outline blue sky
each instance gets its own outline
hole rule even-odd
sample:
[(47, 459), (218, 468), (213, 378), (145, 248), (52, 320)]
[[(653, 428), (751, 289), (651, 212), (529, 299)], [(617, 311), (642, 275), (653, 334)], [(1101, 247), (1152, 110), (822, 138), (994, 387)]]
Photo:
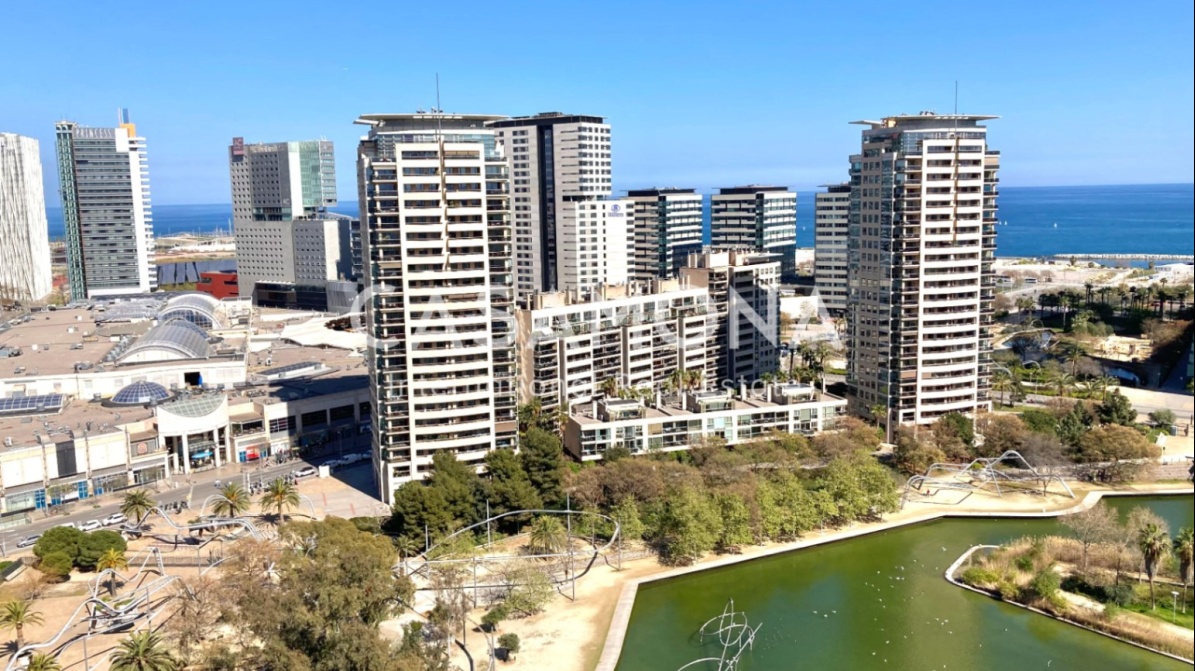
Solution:
[(442, 81), (442, 107), (449, 111), (521, 115), (551, 110), (607, 116), (613, 127), (615, 189), (670, 185), (706, 188), (752, 182), (783, 183), (803, 189), (845, 178), (847, 156), (858, 147), (859, 130), (849, 120), (953, 107), (954, 81), (960, 81), (959, 111), (1002, 115), (992, 123), (992, 144), (1003, 151), (1002, 182), (1015, 186), (1193, 182), (1193, 13), (1186, 2), (1025, 1), (877, 3), (743, 2), (395, 2), (70, 2), (6, 0), (0, 46), (0, 129), (40, 139), (49, 206), (58, 203), (53, 157), (53, 122), (65, 117), (86, 125), (112, 125), (119, 106), (127, 107), (148, 141), (154, 202), (161, 204), (228, 202), (227, 145), (233, 135), (260, 142), (326, 137), (336, 142), (340, 199), (355, 200), (355, 144), (362, 131), (351, 122), (364, 112), (402, 112), (435, 105), (435, 73)]

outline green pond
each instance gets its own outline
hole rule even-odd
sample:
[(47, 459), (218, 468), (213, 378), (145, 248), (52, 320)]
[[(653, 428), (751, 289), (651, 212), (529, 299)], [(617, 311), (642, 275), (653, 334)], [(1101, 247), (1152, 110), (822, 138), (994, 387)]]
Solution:
[[(950, 585), (943, 577), (944, 572), (969, 546), (999, 543), (1022, 536), (1066, 532), (1055, 520), (955, 520), (932, 522), (642, 585), (639, 590), (618, 667), (618, 671), (673, 671), (696, 659), (720, 654), (721, 646), (701, 643), (697, 633), (703, 622), (721, 613), (729, 598), (759, 629), (754, 648), (744, 654), (739, 671), (891, 669), (895, 671), (965, 670), (1184, 670), (1192, 667)], [(1112, 498), (1109, 503), (1125, 512), (1135, 506), (1146, 505), (1166, 519), (1173, 530), (1193, 525), (1193, 496)], [(713, 670), (716, 665), (692, 667)]]

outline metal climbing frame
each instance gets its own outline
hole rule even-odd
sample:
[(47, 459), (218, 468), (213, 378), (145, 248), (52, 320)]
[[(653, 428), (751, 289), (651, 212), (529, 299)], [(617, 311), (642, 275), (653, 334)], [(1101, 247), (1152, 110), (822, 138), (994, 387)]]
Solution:
[(733, 599), (729, 599), (722, 614), (707, 621), (699, 630), (699, 638), (702, 645), (715, 640), (721, 647), (719, 655), (694, 660), (681, 667), (676, 671), (684, 671), (688, 669), (707, 668), (712, 664), (717, 671), (737, 671), (744, 652), (753, 648), (756, 635), (762, 625), (751, 626), (746, 614), (736, 610)]
[[(1051, 482), (1057, 482), (1072, 499), (1076, 497), (1063, 479), (1057, 475), (1039, 472), (1018, 451), (1008, 451), (995, 458), (978, 458), (967, 464), (934, 463), (921, 475), (916, 475), (909, 478), (902, 496), (902, 508), (912, 491), (947, 489), (968, 492), (987, 491), (989, 487), (994, 488), (997, 495), (1002, 496), (1001, 484), (1030, 483), (1040, 485), (1042, 493), (1046, 493)], [(1006, 469), (1001, 466), (1012, 466)]]

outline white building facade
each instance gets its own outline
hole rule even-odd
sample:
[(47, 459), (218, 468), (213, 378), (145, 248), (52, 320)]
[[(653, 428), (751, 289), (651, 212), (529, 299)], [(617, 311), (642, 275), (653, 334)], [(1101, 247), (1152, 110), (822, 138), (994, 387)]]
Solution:
[(492, 449), (515, 446), (517, 434), (513, 307), (514, 289), (507, 161), (487, 122), (501, 118), (492, 115), (417, 114), (365, 114), (356, 122), (370, 127), (360, 144), (358, 156), (359, 200), (362, 210), (364, 262), (368, 295), (367, 327), (376, 344), (368, 352), (375, 414), (373, 424), (375, 470), (383, 500), (390, 503), (395, 487), (428, 476), (434, 454), (445, 451), (476, 467)]
[(36, 139), (9, 133), (0, 133), (0, 260), (0, 301), (37, 301), (47, 296), (52, 291), (52, 278), (39, 146)]
[(88, 128), (66, 120), (56, 124), (58, 170), (66, 237), (68, 276), (71, 298), (77, 300), (98, 297), (146, 293), (157, 288), (146, 139), (137, 135), (136, 126), (128, 121), (127, 112), (122, 111), (120, 123), (116, 128)]
[(990, 407), (991, 325), (993, 320), (995, 232), (999, 153), (988, 149), (987, 128), (979, 123), (997, 117), (972, 115), (938, 115), (928, 112), (857, 122), (864, 125), (861, 153), (851, 157), (851, 196), (849, 250), (849, 348), (847, 380), (856, 414), (877, 414), (888, 423), (931, 423), (947, 413), (972, 413)]

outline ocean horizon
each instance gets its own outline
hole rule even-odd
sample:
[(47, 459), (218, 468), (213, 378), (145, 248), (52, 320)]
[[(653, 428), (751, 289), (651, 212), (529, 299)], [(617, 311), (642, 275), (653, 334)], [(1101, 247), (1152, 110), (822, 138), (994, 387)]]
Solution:
[[(1195, 254), (1195, 184), (1036, 187), (1001, 187), (998, 198), (997, 255), (1003, 257), (1036, 257), (1073, 254)], [(184, 205), (158, 205), (153, 208), (155, 236), (211, 232), (230, 229), (231, 203)], [(799, 247), (813, 247), (814, 192), (798, 191), (797, 242)], [(57, 240), (64, 236), (61, 207), (47, 207), (50, 237)], [(356, 201), (345, 201), (330, 209), (336, 213), (359, 216)], [(706, 209), (705, 240), (709, 240), (708, 205)]]

